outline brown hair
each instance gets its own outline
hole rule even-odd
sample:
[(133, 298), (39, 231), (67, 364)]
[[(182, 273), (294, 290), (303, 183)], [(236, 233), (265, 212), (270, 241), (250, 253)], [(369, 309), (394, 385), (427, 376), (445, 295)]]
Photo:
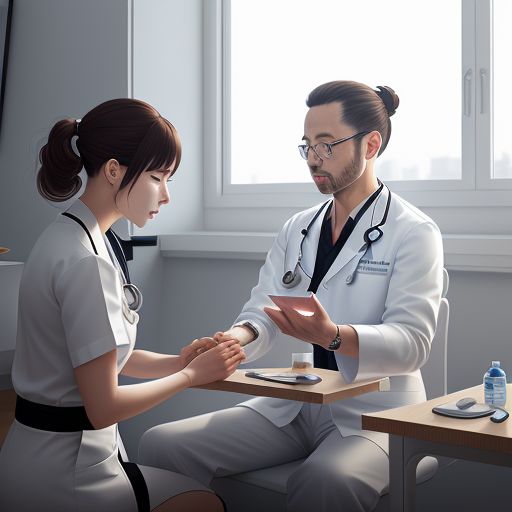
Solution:
[(399, 98), (391, 87), (384, 86), (378, 86), (376, 91), (364, 84), (353, 81), (334, 81), (319, 86), (312, 91), (305, 102), (309, 108), (334, 102), (340, 102), (342, 106), (342, 113), (341, 120), (351, 126), (358, 132), (364, 131), (368, 132), (376, 130), (380, 132), (383, 141), (378, 156), (383, 153), (389, 141), (391, 133), (391, 123), (389, 118), (394, 114), (399, 105)]
[[(104, 102), (87, 113), (82, 120), (66, 119), (57, 122), (50, 131), (47, 142), (41, 149), (39, 156), (41, 165), (37, 177), (37, 185), (40, 195), (52, 201), (65, 201), (79, 191), (81, 185), (80, 172), (83, 166), (90, 178), (97, 175), (102, 165), (110, 159), (116, 159), (122, 165), (128, 166), (120, 188), (123, 188), (133, 180), (132, 186), (142, 173), (149, 170), (166, 170), (175, 160), (174, 171), (178, 168), (181, 157), (181, 143), (175, 127), (157, 112), (151, 105), (139, 100), (124, 98)], [(72, 141), (75, 136), (79, 155), (73, 150)]]

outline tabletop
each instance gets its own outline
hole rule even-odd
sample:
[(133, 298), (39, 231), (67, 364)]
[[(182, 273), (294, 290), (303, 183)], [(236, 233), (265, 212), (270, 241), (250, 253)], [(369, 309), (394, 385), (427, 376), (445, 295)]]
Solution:
[(270, 372), (291, 372), (291, 368), (268, 368), (252, 369), (238, 369), (227, 379), (196, 387), (201, 389), (225, 391), (259, 396), (279, 398), (304, 402), (327, 404), (339, 400), (353, 397), (364, 393), (389, 390), (389, 378), (367, 380), (348, 384), (343, 378), (341, 372), (316, 368), (298, 371), (315, 374), (321, 377), (322, 381), (313, 385), (307, 385), (285, 384), (261, 380), (244, 376), (247, 371)]
[[(461, 397), (474, 397), (480, 404), (484, 401), (482, 384), (421, 403), (369, 414), (363, 414), (362, 419), (362, 429), (377, 431), (427, 441), (446, 443), (480, 449), (512, 454), (512, 421), (508, 420), (502, 423), (494, 423), (487, 417), (468, 419), (452, 418), (438, 415), (432, 412), (432, 407), (446, 403), (458, 401)], [(507, 384), (507, 402), (504, 408), (510, 410), (512, 406), (512, 384)]]

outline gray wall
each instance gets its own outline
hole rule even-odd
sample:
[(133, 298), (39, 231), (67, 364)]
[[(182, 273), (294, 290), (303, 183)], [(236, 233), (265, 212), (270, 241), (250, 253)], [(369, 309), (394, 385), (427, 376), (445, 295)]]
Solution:
[(158, 216), (142, 230), (135, 228), (135, 233), (156, 234), (201, 229), (203, 220), (202, 197), (203, 184), (202, 177), (202, 57), (202, 0), (134, 0), (133, 33), (133, 93), (136, 98), (148, 101), (173, 123), (179, 132), (183, 150), (180, 167), (170, 187), (172, 214)]
[[(47, 134), (51, 122), (62, 116), (79, 117), (91, 107), (107, 98), (129, 95), (128, 0), (16, 0), (3, 120), (0, 135), (0, 245), (12, 247), (9, 259), (23, 261), (41, 231), (58, 212), (38, 197), (35, 188), (35, 160), (39, 139)], [(140, 284), (145, 296), (139, 331), (139, 347), (174, 353), (187, 341), (230, 325), (256, 281), (260, 262), (250, 261), (161, 258), (157, 248), (136, 249), (136, 260), (131, 264), (134, 281)], [(512, 289), (512, 275), (506, 274), (452, 272), (449, 298), (452, 309), (448, 354), (448, 385), (450, 391), (478, 384), (491, 359), (501, 359), (504, 368), (512, 374), (512, 345), (510, 341), (510, 308)], [(171, 67), (169, 78), (175, 77), (177, 90), (168, 80), (169, 92), (179, 91), (171, 100), (159, 95), (156, 103), (177, 125), (184, 138), (188, 152), (201, 147), (199, 95), (201, 26), (199, 0), (187, 2), (175, 0), (167, 4), (177, 9), (171, 27), (175, 34), (182, 25), (181, 43), (175, 39), (176, 52), (192, 51), (187, 60), (177, 56), (179, 66)], [(124, 423), (121, 428), (129, 452), (135, 459), (137, 443), (141, 433), (151, 425), (218, 409), (235, 403), (245, 397), (190, 389), (150, 411)], [(480, 484), (468, 487), (470, 500), (476, 503), (481, 489), (498, 496), (510, 475), (509, 469), (493, 468), (483, 471), (479, 465), (463, 463), (447, 470), (445, 479), (436, 479), (429, 484), (432, 496), (461, 479)], [(201, 201), (201, 155), (189, 155), (187, 179), (176, 180), (174, 208), (177, 227), (200, 227), (202, 220), (196, 207)], [(150, 101), (149, 83), (138, 72), (151, 73), (151, 68), (137, 67), (137, 62), (151, 51), (151, 45), (135, 40), (135, 67), (134, 88)], [(264, 359), (260, 364), (287, 364), (290, 352), (301, 344), (289, 344)], [(187, 82), (195, 100), (185, 96)], [(167, 59), (174, 63), (172, 52)], [(136, 12), (142, 4), (135, 2)]]
[(103, 100), (129, 95), (128, 10), (128, 0), (86, 0), (16, 0), (14, 4), (9, 61), (0, 139), (0, 244), (12, 248), (8, 259), (24, 261), (39, 233), (56, 216), (57, 210), (39, 198), (35, 185), (36, 157), (40, 140), (46, 137), (53, 122), (63, 117), (79, 117)]

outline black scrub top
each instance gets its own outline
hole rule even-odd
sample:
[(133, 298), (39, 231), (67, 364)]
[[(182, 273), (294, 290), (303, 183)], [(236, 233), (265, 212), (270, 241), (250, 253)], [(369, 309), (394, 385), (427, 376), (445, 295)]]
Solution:
[[(332, 244), (332, 231), (330, 214), (332, 207), (332, 203), (328, 206), (323, 219), (317, 252), (314, 271), (308, 291), (316, 293), (321, 282), (341, 251), (362, 216), (379, 195), (383, 187), (381, 185), (367, 200), (358, 212), (354, 219), (351, 217), (348, 218), (336, 242)], [(313, 344), (314, 360), (314, 367), (338, 371), (337, 363), (333, 352), (325, 349), (317, 344)]]

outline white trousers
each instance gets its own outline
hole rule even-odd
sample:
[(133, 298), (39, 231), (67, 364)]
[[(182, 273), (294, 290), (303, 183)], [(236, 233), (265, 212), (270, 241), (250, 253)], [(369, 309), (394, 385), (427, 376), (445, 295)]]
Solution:
[(377, 445), (368, 439), (357, 436), (342, 437), (332, 419), (329, 407), (315, 404), (304, 404), (298, 416), (289, 425), (279, 428), (258, 413), (246, 407), (237, 407), (153, 427), (142, 435), (139, 447), (139, 463), (163, 468), (189, 476), (206, 485), (214, 478), (286, 463), (302, 458), (306, 459), (288, 480), (287, 511), (294, 512), (310, 511), (367, 512), (375, 508), (382, 493), (389, 485), (389, 462), (387, 454)]

